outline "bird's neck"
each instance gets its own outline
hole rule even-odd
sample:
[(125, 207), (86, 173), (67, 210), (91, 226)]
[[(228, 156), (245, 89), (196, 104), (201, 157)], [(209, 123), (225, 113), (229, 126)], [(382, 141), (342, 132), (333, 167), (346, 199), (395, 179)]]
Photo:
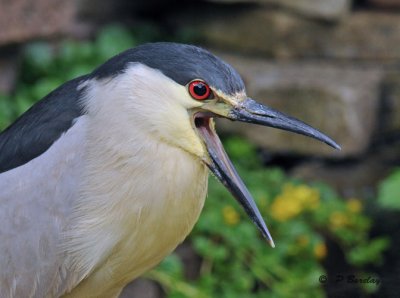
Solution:
[(122, 132), (115, 131), (111, 138), (103, 139), (102, 134), (97, 135), (93, 129), (87, 144), (87, 162), (82, 185), (81, 197), (74, 214), (73, 225), (67, 246), (73, 267), (86, 275), (91, 273), (90, 278), (74, 291), (81, 291), (85, 295), (85, 288), (93, 290), (88, 284), (103, 278), (109, 280), (112, 275), (119, 283), (124, 284), (155, 265), (174, 249), (190, 232), (198, 218), (206, 197), (208, 171), (200, 161), (181, 149), (177, 148), (158, 140), (147, 137), (140, 132), (130, 132), (129, 138)]

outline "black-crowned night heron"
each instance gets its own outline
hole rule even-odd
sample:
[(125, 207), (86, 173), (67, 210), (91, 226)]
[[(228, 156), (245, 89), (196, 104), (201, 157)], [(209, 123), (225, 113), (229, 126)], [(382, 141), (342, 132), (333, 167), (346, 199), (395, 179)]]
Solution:
[(258, 103), (247, 97), (242, 79), (233, 68), (207, 51), (194, 46), (171, 43), (154, 43), (140, 46), (117, 55), (89, 74), (65, 83), (36, 104), (0, 135), (0, 297), (117, 297), (126, 284), (158, 263), (186, 237), (199, 217), (207, 192), (208, 167), (230, 191), (260, 230), (264, 237), (273, 245), (271, 236), (252, 198), (228, 158), (214, 129), (213, 116), (274, 127), (313, 137), (339, 149), (333, 140), (304, 123)]

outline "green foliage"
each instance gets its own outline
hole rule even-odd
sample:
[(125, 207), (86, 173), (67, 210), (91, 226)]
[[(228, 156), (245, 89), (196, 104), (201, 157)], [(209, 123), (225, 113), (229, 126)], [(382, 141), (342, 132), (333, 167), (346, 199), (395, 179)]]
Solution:
[[(230, 138), (224, 141), (225, 147), (257, 203), (276, 241), (276, 249), (270, 248), (252, 223), (224, 187), (214, 178), (210, 178), (209, 194), (202, 214), (189, 238), (195, 250), (203, 259), (199, 278), (193, 281), (188, 281), (179, 276), (179, 280), (197, 288), (201, 292), (191, 296), (186, 294), (182, 297), (199, 297), (203, 295), (210, 297), (325, 297), (323, 286), (318, 279), (321, 274), (325, 274), (321, 261), (329, 256), (325, 241), (326, 236), (333, 240), (342, 248), (349, 263), (358, 269), (361, 277), (363, 265), (381, 262), (382, 253), (389, 244), (386, 238), (369, 239), (370, 220), (362, 213), (363, 207), (361, 200), (353, 198), (346, 201), (338, 197), (334, 191), (325, 185), (317, 184), (310, 186), (289, 178), (279, 169), (266, 169), (262, 167), (253, 146), (239, 138)], [(178, 297), (180, 291), (176, 288), (166, 286), (169, 297)], [(168, 273), (163, 266), (152, 271)], [(378, 289), (377, 286), (363, 289), (368, 292)]]
[[(368, 239), (371, 220), (363, 214), (363, 204), (359, 199), (342, 200), (331, 188), (320, 184), (310, 185), (288, 178), (279, 168), (269, 169), (263, 168), (254, 147), (240, 138), (227, 138), (224, 145), (258, 205), (276, 242), (276, 249), (270, 248), (252, 223), (224, 187), (215, 178), (210, 178), (209, 193), (203, 212), (189, 240), (202, 261), (199, 277), (191, 282), (184, 278), (183, 263), (174, 255), (167, 257), (159, 267), (148, 273), (148, 277), (159, 282), (171, 298), (192, 297), (324, 297), (324, 291), (317, 278), (325, 272), (320, 261), (330, 256), (324, 241), (326, 237), (334, 240), (342, 249), (349, 263), (363, 273), (363, 266), (381, 261), (382, 251), (389, 245), (385, 238)], [(78, 42), (66, 40), (55, 47), (43, 42), (35, 43), (26, 47), (17, 90), (12, 96), (0, 96), (0, 129), (4, 128), (15, 118), (29, 108), (32, 104), (69, 79), (88, 73), (110, 57), (138, 43), (154, 39), (159, 33), (149, 25), (136, 34), (117, 26), (106, 27), (93, 41)], [(400, 171), (398, 171), (380, 186), (380, 202), (385, 206), (398, 206)]]
[(13, 106), (7, 97), (5, 96), (0, 95), (0, 129), (5, 127), (10, 123), (12, 118), (13, 118)]
[(24, 50), (23, 60), (16, 92), (11, 96), (0, 95), (0, 131), (4, 128), (18, 116), (28, 109), (34, 103), (65, 82), (76, 77), (87, 74), (111, 57), (146, 40), (150, 40), (156, 37), (157, 33), (146, 27), (144, 29), (146, 36), (137, 37), (127, 30), (120, 26), (115, 25), (106, 27), (101, 31), (93, 41), (89, 41), (79, 42), (71, 40), (64, 41), (57, 46), (53, 46), (45, 42), (37, 42), (27, 45)]
[(398, 210), (400, 210), (400, 169), (398, 168), (390, 175), (383, 181), (381, 183), (379, 187), (378, 197), (378, 201), (381, 206), (387, 208)]

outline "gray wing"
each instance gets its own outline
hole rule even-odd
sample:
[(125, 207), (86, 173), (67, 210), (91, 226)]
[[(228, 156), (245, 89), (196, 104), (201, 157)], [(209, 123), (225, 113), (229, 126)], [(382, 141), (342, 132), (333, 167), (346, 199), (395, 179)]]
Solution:
[(13, 124), (0, 134), (0, 297), (47, 297), (61, 292), (67, 281), (67, 274), (61, 265), (63, 257), (59, 250), (61, 232), (65, 225), (77, 195), (80, 172), (79, 168), (82, 164), (85, 140), (86, 118), (83, 114), (80, 104), (82, 89), (78, 87), (87, 77), (81, 77), (66, 83), (51, 93), (25, 113)]
[(71, 127), (74, 120), (83, 114), (83, 110), (80, 104), (80, 100), (85, 89), (78, 86), (88, 78), (88, 76), (83, 76), (65, 83), (56, 89), (33, 106), (0, 134), (0, 173), (4, 172), (24, 164), (43, 153), (67, 130)]
[(46, 297), (60, 291), (60, 287), (67, 283), (67, 276), (62, 267), (63, 255), (59, 250), (62, 230), (67, 223), (68, 218), (77, 196), (80, 177), (80, 166), (82, 166), (84, 149), (86, 125), (86, 116), (81, 116), (71, 128), (64, 134), (44, 153), (25, 164), (21, 166), (0, 174), (0, 287), (0, 297)]

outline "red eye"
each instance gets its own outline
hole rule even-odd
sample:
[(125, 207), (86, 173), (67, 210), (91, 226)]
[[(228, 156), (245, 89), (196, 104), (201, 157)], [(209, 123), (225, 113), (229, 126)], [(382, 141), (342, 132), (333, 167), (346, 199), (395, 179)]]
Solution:
[(211, 91), (209, 86), (204, 82), (199, 80), (195, 80), (195, 81), (190, 82), (188, 87), (190, 95), (195, 99), (198, 100), (204, 100), (209, 98)]

